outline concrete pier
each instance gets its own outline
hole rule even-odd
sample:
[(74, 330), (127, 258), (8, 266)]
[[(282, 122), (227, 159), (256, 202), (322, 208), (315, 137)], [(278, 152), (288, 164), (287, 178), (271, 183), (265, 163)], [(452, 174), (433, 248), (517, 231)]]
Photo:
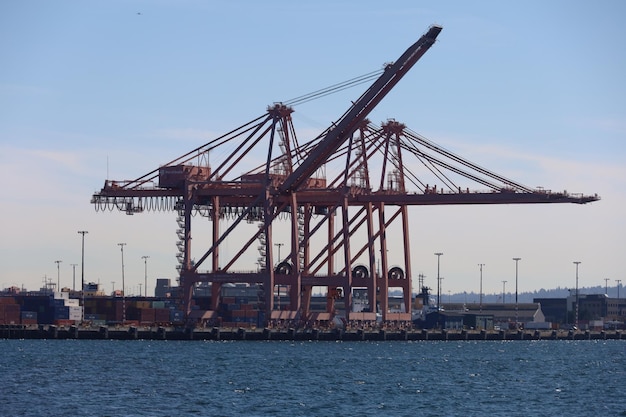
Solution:
[(214, 327), (209, 329), (201, 328), (183, 328), (120, 326), (110, 327), (86, 328), (78, 326), (62, 327), (51, 325), (28, 326), (18, 325), (0, 325), (0, 339), (50, 339), (109, 340), (200, 340), (265, 341), (273, 340), (280, 341), (440, 341), (473, 341), (576, 340), (626, 340), (621, 331), (561, 331), (551, 330), (547, 331), (531, 330), (496, 331), (476, 330), (436, 330), (416, 329), (412, 330), (400, 329), (356, 329), (352, 330), (334, 329), (313, 329), (229, 328)]

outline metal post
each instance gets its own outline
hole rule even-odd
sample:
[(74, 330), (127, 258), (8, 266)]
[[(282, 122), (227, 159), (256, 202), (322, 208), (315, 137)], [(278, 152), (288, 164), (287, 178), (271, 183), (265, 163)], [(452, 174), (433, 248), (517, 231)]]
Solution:
[(441, 310), (440, 309), (440, 290), (441, 292), (440, 283), (441, 283), (440, 278), (440, 256), (444, 254), (442, 252), (438, 252), (433, 254), (437, 256), (437, 281), (438, 285), (437, 294), (437, 311)]
[(82, 310), (82, 320), (80, 321), (84, 321), (85, 298), (84, 289), (84, 248), (85, 234), (89, 233), (87, 232), (89, 231), (78, 231), (78, 233), (82, 235), (82, 241), (81, 262), (81, 288)]
[(144, 293), (147, 298), (147, 287), (148, 289), (147, 282), (147, 258), (148, 260), (149, 256), (142, 256), (142, 259), (144, 259), (145, 272), (144, 281)]
[(121, 262), (122, 270), (122, 324), (124, 324), (126, 319), (125, 300), (125, 286), (124, 265), (124, 253), (123, 249), (126, 244), (127, 243), (118, 243), (121, 249)]
[(518, 316), (519, 318), (518, 309), (518, 261), (522, 259), (518, 257), (512, 259), (515, 261), (515, 304), (516, 330), (518, 327)]
[(617, 283), (617, 315), (620, 316), (621, 314), (620, 295), (620, 285), (622, 280), (621, 279), (617, 279), (615, 280)]
[[(277, 306), (279, 311), (281, 308), (281, 299), (280, 301), (281, 293), (280, 295), (281, 285), (277, 283)], [(282, 259), (280, 253), (281, 247), (284, 246), (284, 243), (274, 243), (274, 244), (278, 249), (278, 259), (277, 266), (281, 261), (282, 263)], [(273, 289), (272, 287), (272, 291), (273, 293)]]
[(278, 249), (278, 262), (276, 263), (280, 263), (282, 260), (280, 253), (281, 247), (284, 246), (284, 243), (274, 243), (275, 247), (276, 245)]
[(59, 292), (61, 291), (60, 282), (60, 263), (63, 261), (59, 260), (55, 260), (57, 261), (53, 261), (57, 264), (57, 292)]
[(576, 299), (575, 320), (575, 326), (578, 330), (579, 310), (579, 298), (578, 281), (579, 277), (578, 276), (578, 272), (579, 264), (582, 262), (578, 261), (577, 261), (572, 262), (576, 265)]
[(479, 264), (478, 264), (480, 268), (480, 283), (479, 306), (479, 311), (482, 312), (482, 304), (483, 286), (482, 288), (483, 280), (483, 266), (486, 264), (481, 263)]
[(75, 291), (75, 269), (77, 265), (78, 264), (71, 264), (71, 265), (73, 269), (73, 281), (72, 290)]
[(503, 286), (503, 291), (502, 296), (503, 300), (503, 304), (505, 303), (505, 299), (506, 289), (505, 291), (507, 281), (506, 280), (502, 280)]

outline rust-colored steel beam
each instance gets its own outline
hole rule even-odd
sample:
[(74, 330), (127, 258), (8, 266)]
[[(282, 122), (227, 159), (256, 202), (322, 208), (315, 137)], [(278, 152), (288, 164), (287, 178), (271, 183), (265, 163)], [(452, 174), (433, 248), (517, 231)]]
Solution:
[(279, 192), (284, 193), (301, 187), (326, 160), (349, 138), (359, 125), (375, 107), (425, 53), (434, 43), (442, 28), (441, 26), (433, 25), (415, 44), (411, 45), (395, 63), (388, 66), (383, 73), (372, 85), (351, 107), (340, 120), (327, 134), (310, 153), (306, 160), (280, 185)]
[[(581, 195), (530, 188), (485, 169), (442, 148), (392, 119), (377, 127), (365, 119), (369, 113), (434, 42), (442, 28), (433, 26), (393, 64), (388, 65), (383, 73), (334, 125), (313, 141), (303, 144), (298, 143), (291, 116), (293, 109), (282, 104), (270, 106), (265, 114), (133, 181), (106, 181), (102, 190), (94, 194), (91, 201), (97, 210), (118, 210), (129, 214), (165, 210), (177, 213), (180, 280), (183, 308), (189, 315), (195, 286), (199, 283), (211, 283), (211, 312), (206, 317), (216, 317), (223, 283), (258, 285), (260, 306), (267, 320), (306, 320), (311, 317), (332, 318), (342, 297), (347, 320), (375, 321), (377, 311), (388, 321), (408, 321), (411, 313), (411, 276), (409, 207), (428, 205), (575, 203), (583, 204), (599, 200), (598, 195)], [(210, 242), (202, 243), (206, 251), (192, 263), (192, 221), (197, 213), (212, 223)], [(315, 286), (327, 289), (326, 313), (311, 312), (311, 297)], [(387, 250), (392, 244), (386, 232), (395, 221), (400, 222), (401, 239), (393, 239), (393, 259), (402, 258), (397, 265), (390, 264)], [(404, 311), (392, 311), (388, 303), (389, 288), (402, 288)], [(223, 250), (226, 239), (235, 238), (243, 243), (234, 252)], [(276, 288), (289, 297), (288, 305), (274, 306)], [(353, 288), (367, 294), (367, 302), (358, 305), (352, 298)], [(274, 245), (287, 246), (276, 262)], [(275, 226), (281, 219), (289, 222), (286, 233)], [(209, 152), (225, 156), (209, 165)], [(313, 175), (319, 170), (325, 172), (319, 179)], [(254, 242), (258, 242), (256, 263), (254, 253)], [(222, 151), (227, 144), (234, 152)], [(244, 264), (247, 271), (235, 271)], [(355, 310), (366, 305), (368, 310)]]

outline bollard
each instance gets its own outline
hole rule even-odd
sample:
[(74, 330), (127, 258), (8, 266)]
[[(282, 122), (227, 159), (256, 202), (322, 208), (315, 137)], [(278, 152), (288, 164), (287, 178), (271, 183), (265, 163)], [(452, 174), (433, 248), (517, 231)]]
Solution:
[(54, 339), (58, 338), (58, 330), (57, 326), (53, 325), (50, 325), (48, 328), (48, 332), (50, 336)]
[(246, 338), (246, 331), (245, 329), (240, 327), (239, 329), (238, 327), (238, 336), (239, 340), (245, 340)]
[(136, 340), (138, 337), (138, 331), (137, 327), (133, 326), (130, 326), (128, 330), (128, 332), (130, 336), (130, 338)]
[(160, 340), (165, 340), (166, 338), (166, 331), (164, 327), (158, 327), (157, 332), (157, 338), (162, 339)]
[(99, 331), (100, 334), (103, 339), (108, 339), (109, 335), (109, 330), (107, 326), (100, 326)]

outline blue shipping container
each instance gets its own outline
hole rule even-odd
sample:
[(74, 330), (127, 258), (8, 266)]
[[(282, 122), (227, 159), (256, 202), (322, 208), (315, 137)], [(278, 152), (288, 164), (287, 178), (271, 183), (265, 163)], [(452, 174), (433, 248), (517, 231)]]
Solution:
[(69, 318), (69, 307), (56, 307), (54, 310), (54, 320), (68, 320)]

